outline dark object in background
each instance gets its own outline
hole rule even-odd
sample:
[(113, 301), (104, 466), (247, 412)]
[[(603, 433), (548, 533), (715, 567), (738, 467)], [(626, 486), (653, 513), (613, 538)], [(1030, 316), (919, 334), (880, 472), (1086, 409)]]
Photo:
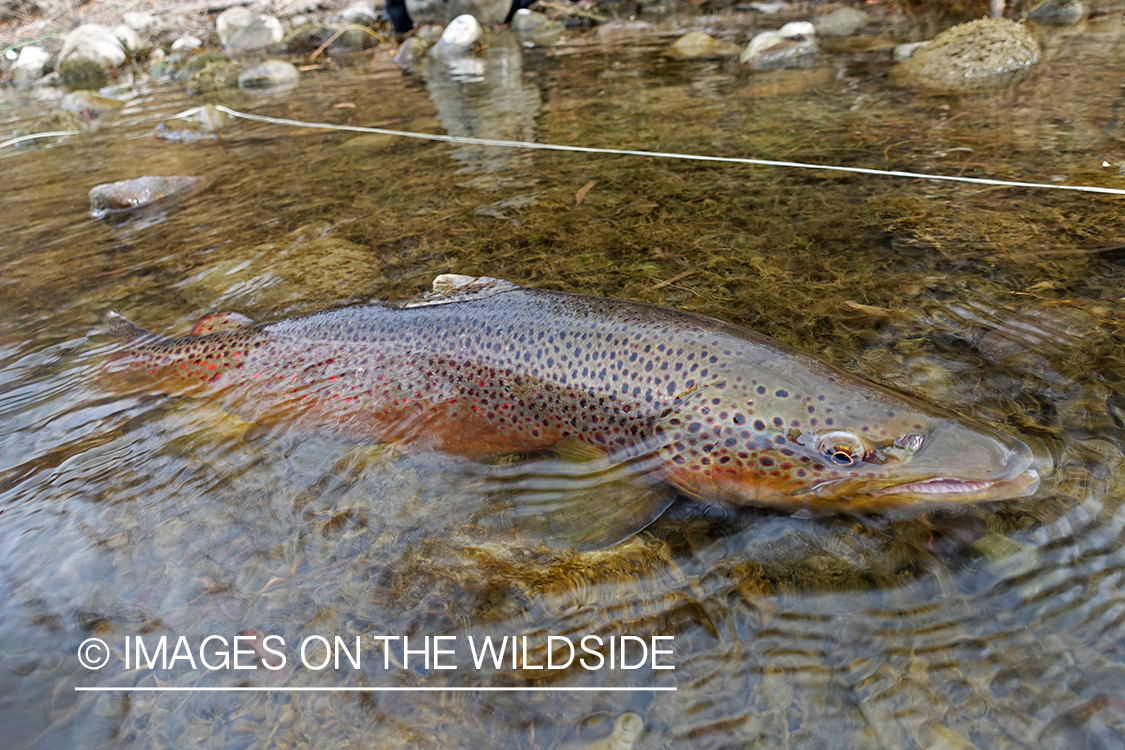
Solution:
[[(413, 28), (414, 24), (407, 11), (405, 0), (387, 0), (383, 11), (384, 17), (392, 23), (395, 32), (399, 34), (406, 33)], [(513, 0), (512, 5), (504, 22), (509, 23), (517, 10), (529, 7), (536, 0)], [(448, 3), (448, 0), (443, 1)]]

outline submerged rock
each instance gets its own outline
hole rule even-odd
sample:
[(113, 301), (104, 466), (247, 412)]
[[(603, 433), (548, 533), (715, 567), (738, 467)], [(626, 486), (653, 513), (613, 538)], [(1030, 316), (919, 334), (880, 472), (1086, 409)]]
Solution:
[(742, 51), (740, 46), (729, 42), (721, 41), (701, 31), (691, 31), (676, 40), (667, 51), (667, 56), (680, 60), (702, 59), (722, 57), (732, 57)]
[(24, 128), (18, 129), (13, 133), (16, 137), (40, 133), (70, 131), (81, 132), (89, 129), (89, 122), (75, 113), (61, 109), (37, 119)]
[(203, 181), (203, 177), (185, 176), (146, 176), (138, 178), (99, 185), (88, 191), (91, 204), (91, 216), (101, 218), (114, 214), (127, 213), (156, 203), (184, 197), (199, 187)]
[(425, 55), (428, 49), (427, 43), (418, 36), (410, 36), (399, 47), (394, 56), (393, 62), (396, 66), (405, 71), (412, 71), (416, 69), (418, 65)]
[(817, 51), (815, 39), (816, 30), (812, 23), (805, 22), (793, 22), (785, 24), (780, 30), (764, 32), (755, 36), (739, 57), (739, 61), (755, 70), (771, 70), (784, 68), (808, 67), (814, 64)]
[(296, 86), (299, 81), (299, 71), (294, 65), (286, 61), (273, 59), (261, 63), (243, 72), (238, 79), (239, 88), (250, 89), (283, 88)]
[(237, 68), (230, 62), (221, 60), (208, 63), (190, 75), (186, 86), (188, 94), (196, 94), (207, 93), (235, 87), (239, 81), (239, 74)]
[(1039, 61), (1040, 47), (1023, 25), (1012, 21), (997, 18), (977, 20), (948, 29), (920, 48), (905, 62), (896, 68), (896, 75), (907, 82), (935, 90), (968, 91), (993, 88), (1011, 83), (1033, 68)]
[(1027, 19), (1039, 24), (1051, 26), (1069, 26), (1078, 24), (1085, 16), (1088, 10), (1086, 3), (1081, 0), (1048, 0), (1039, 4), (1027, 14)]
[(561, 37), (564, 26), (561, 22), (551, 20), (545, 14), (521, 8), (512, 16), (511, 27), (516, 34), (522, 46), (527, 47), (552, 45), (558, 43)]
[(101, 96), (89, 91), (82, 90), (67, 93), (63, 98), (60, 106), (63, 110), (78, 114), (88, 120), (92, 120), (105, 113), (119, 109), (124, 106), (124, 102), (116, 99)]
[(229, 116), (212, 104), (206, 104), (190, 114), (172, 119), (159, 124), (156, 129), (156, 137), (175, 142), (188, 143), (217, 140), (217, 131), (229, 124)]

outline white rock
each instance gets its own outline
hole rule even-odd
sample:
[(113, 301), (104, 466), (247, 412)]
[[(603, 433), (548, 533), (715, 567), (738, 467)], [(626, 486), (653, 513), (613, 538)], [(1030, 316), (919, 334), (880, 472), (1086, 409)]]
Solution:
[(284, 31), (280, 20), (272, 16), (261, 15), (252, 19), (251, 23), (234, 34), (226, 44), (227, 54), (232, 57), (244, 55), (280, 44), (284, 37)]
[(170, 47), (174, 51), (198, 49), (204, 45), (201, 39), (191, 35), (184, 35), (175, 40)]
[(111, 69), (123, 64), (127, 57), (124, 47), (110, 28), (95, 24), (84, 24), (71, 31), (65, 39), (59, 58), (60, 64), (66, 61), (81, 59), (90, 60), (103, 69)]
[(893, 58), (895, 62), (901, 63), (912, 57), (917, 50), (929, 42), (927, 41), (915, 42), (898, 45), (893, 49)]
[(435, 53), (446, 54), (453, 54), (465, 52), (471, 50), (480, 39), (483, 34), (483, 29), (475, 17), (466, 13), (452, 20), (444, 30), (439, 41), (435, 47)]
[(350, 5), (334, 15), (331, 20), (336, 23), (349, 24), (373, 24), (379, 20), (379, 14), (375, 7), (374, 0), (362, 0), (361, 2), (357, 2)]
[(143, 31), (155, 27), (158, 22), (157, 18), (150, 13), (136, 12), (131, 11), (123, 14), (122, 18), (123, 24), (136, 31)]
[(119, 24), (113, 28), (113, 33), (126, 51), (132, 53), (142, 48), (143, 43), (140, 37), (136, 31), (127, 25), (123, 24)]
[(25, 70), (37, 77), (42, 74), (50, 58), (50, 54), (43, 48), (35, 45), (27, 45), (20, 50), (18, 56), (12, 66), (12, 72)]
[(227, 45), (231, 38), (240, 31), (250, 25), (255, 20), (255, 14), (245, 7), (237, 6), (223, 11), (216, 19), (216, 29), (222, 45)]
[(43, 74), (46, 66), (50, 59), (50, 55), (44, 48), (33, 45), (27, 45), (21, 49), (10, 70), (9, 75), (12, 82), (18, 87), (27, 86), (40, 78)]

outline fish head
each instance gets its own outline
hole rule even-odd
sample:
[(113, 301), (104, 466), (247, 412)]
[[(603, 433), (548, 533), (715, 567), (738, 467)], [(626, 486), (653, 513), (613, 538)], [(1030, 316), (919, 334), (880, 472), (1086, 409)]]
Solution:
[[(837, 376), (833, 378), (832, 397), (795, 411), (790, 405), (758, 400), (753, 411), (770, 415), (764, 419), (751, 418), (742, 430), (716, 423), (704, 442), (693, 443), (670, 463), (669, 481), (692, 494), (718, 497), (735, 504), (761, 505), (820, 514), (916, 511), (1028, 496), (1038, 489), (1041, 474), (1050, 471), (1050, 461), (1035, 454), (1027, 443), (991, 427), (908, 398), (866, 382)], [(732, 414), (737, 405), (731, 403), (725, 411)]]

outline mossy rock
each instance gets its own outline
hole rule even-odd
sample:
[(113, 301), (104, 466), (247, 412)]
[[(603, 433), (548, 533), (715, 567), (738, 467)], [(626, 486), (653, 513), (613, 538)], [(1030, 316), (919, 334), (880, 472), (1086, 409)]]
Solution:
[(96, 89), (105, 85), (108, 79), (104, 70), (97, 62), (86, 58), (74, 57), (61, 62), (58, 67), (58, 72), (60, 79), (69, 85), (84, 88)]
[(187, 84), (187, 90), (189, 94), (199, 94), (218, 91), (238, 86), (239, 70), (229, 61), (210, 62), (201, 69), (191, 75)]
[(911, 58), (899, 66), (895, 72), (901, 80), (930, 89), (946, 91), (968, 91), (997, 88), (1018, 80), (1039, 62), (1040, 46), (1023, 25), (1004, 19), (980, 19), (946, 30), (917, 50)]

